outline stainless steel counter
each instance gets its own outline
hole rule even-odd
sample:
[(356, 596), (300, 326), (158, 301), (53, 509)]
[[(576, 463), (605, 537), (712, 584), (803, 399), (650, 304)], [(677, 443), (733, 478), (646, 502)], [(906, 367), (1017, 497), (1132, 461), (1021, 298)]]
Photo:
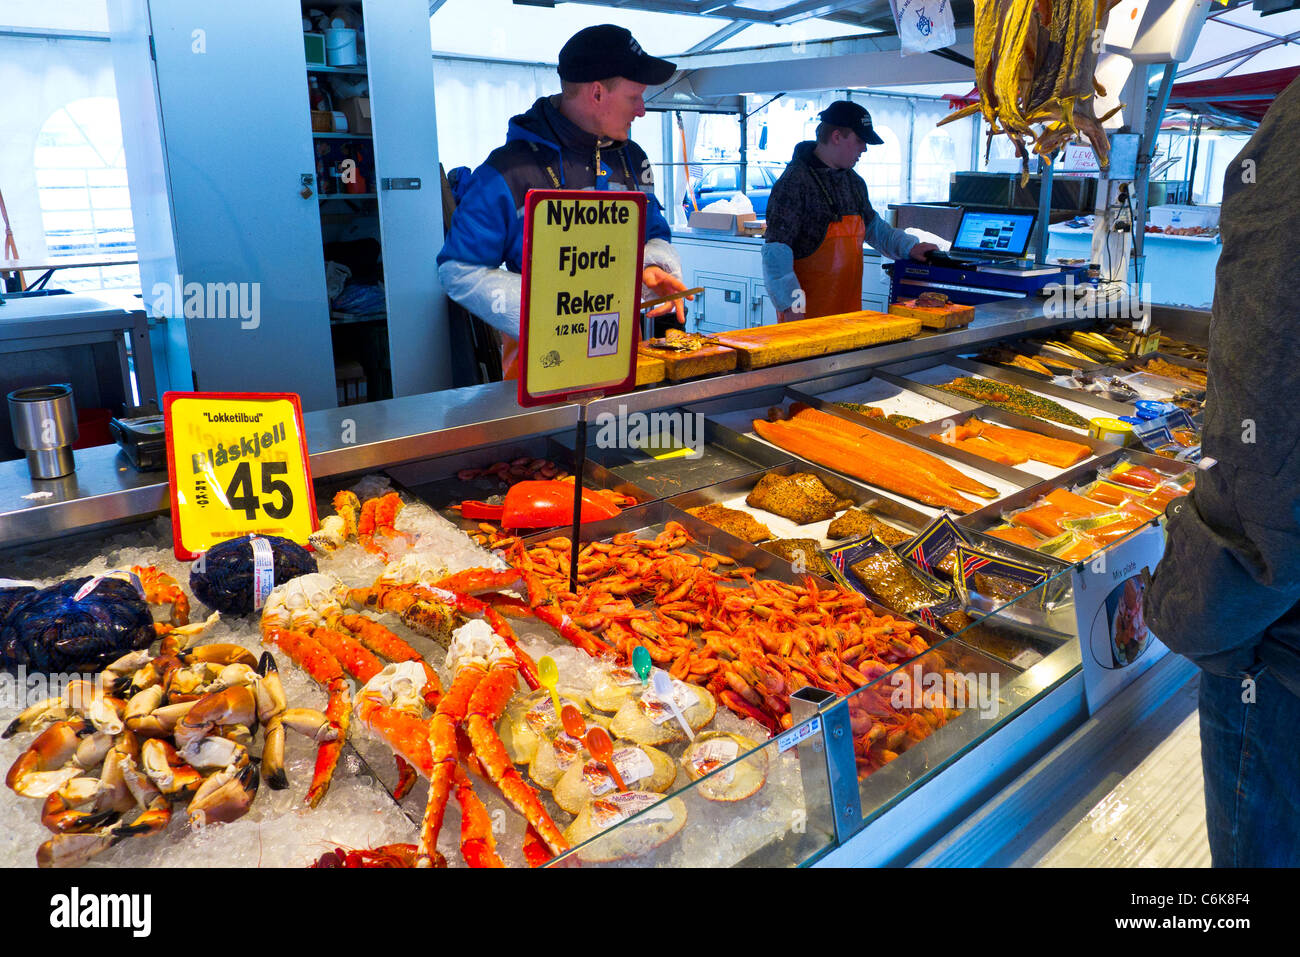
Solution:
[[(373, 470), (484, 446), (567, 430), (575, 424), (580, 410), (572, 403), (524, 410), (517, 405), (515, 383), (497, 383), (305, 414), (304, 418), (313, 477), (319, 479)], [(136, 473), (113, 445), (76, 452), (77, 472), (53, 483), (30, 480), (24, 459), (0, 463), (0, 547), (22, 544), (152, 515), (168, 508), (166, 473)], [(965, 329), (751, 371), (643, 389), (633, 393), (594, 401), (588, 409), (592, 420), (602, 412), (655, 410), (830, 376), (838, 373), (886, 365), (1070, 323), (1045, 316), (1041, 302), (1008, 301), (976, 307), (976, 319)]]

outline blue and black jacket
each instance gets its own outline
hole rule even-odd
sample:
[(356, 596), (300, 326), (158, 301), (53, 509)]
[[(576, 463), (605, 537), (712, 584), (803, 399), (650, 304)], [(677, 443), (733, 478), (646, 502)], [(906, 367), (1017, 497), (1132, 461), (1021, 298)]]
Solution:
[(557, 107), (558, 97), (540, 97), (527, 112), (510, 119), (506, 145), (494, 150), (474, 172), (464, 196), (453, 217), (450, 231), (437, 261), (440, 266), (449, 261), (496, 268), (504, 263), (511, 272), (521, 272), (524, 198), (529, 189), (580, 189), (641, 190), (647, 197), (645, 239), (671, 241), (670, 229), (654, 191), (653, 173), (645, 152), (634, 142), (602, 142), (564, 117)]

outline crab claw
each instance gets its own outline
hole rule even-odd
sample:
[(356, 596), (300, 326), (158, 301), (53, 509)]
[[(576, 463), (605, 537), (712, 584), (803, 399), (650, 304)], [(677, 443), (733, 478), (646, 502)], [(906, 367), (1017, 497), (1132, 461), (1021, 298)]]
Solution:
[(259, 776), (257, 767), (245, 756), (242, 761), (235, 762), (209, 777), (199, 789), (188, 808), (190, 823), (198, 829), (214, 823), (226, 823), (236, 820), (247, 812), (258, 790)]

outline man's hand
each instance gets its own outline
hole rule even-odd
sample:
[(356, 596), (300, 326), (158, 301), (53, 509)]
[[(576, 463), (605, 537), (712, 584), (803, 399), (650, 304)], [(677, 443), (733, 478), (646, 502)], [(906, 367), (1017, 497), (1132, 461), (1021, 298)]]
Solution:
[[(643, 284), (651, 290), (657, 298), (686, 290), (684, 282), (659, 267), (651, 266), (643, 270)], [(656, 307), (646, 314), (652, 317), (660, 316), (672, 311), (676, 311), (676, 322), (685, 325), (685, 300), (694, 300), (692, 295)]]
[(806, 314), (792, 308), (785, 310), (778, 310), (778, 322), (783, 323), (806, 318)]
[(917, 242), (909, 252), (909, 258), (915, 261), (924, 262), (927, 253), (938, 250), (940, 248), (935, 244), (923, 242)]

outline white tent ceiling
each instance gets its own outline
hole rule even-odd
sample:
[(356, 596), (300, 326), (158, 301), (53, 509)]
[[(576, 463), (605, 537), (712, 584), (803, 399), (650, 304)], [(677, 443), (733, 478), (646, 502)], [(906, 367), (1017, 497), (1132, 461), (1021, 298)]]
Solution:
[[(1300, 9), (1262, 16), (1249, 6), (1240, 6), (1223, 12), (1211, 11), (1189, 60), (1178, 68), (1178, 78), (1199, 80), (1238, 75), (1300, 65)], [(1278, 39), (1291, 37), (1290, 42), (1280, 43)]]
[[(479, 56), (553, 62), (559, 47), (568, 36), (585, 25), (602, 22), (619, 22), (633, 31), (644, 46), (659, 55), (670, 56), (687, 51), (732, 21), (714, 16), (664, 12), (669, 7), (694, 5), (694, 0), (625, 0), (617, 6), (562, 2), (553, 8), (518, 5), (508, 0), (445, 0), (430, 19), (434, 50)], [(1224, 7), (1215, 4), (1189, 60), (1179, 68), (1179, 78), (1206, 79), (1300, 65), (1300, 9), (1264, 16), (1237, 0)], [(734, 50), (795, 41), (862, 35), (865, 31), (849, 23), (813, 17), (782, 26), (755, 22), (712, 46), (715, 51)], [(881, 7), (879, 0), (862, 0), (850, 5), (829, 2), (819, 7), (836, 17)], [(743, 0), (742, 6), (755, 11), (754, 16), (768, 16), (768, 9), (784, 5), (778, 1)], [(483, 23), (504, 24), (485, 30)], [(960, 19), (961, 4), (955, 5)]]

